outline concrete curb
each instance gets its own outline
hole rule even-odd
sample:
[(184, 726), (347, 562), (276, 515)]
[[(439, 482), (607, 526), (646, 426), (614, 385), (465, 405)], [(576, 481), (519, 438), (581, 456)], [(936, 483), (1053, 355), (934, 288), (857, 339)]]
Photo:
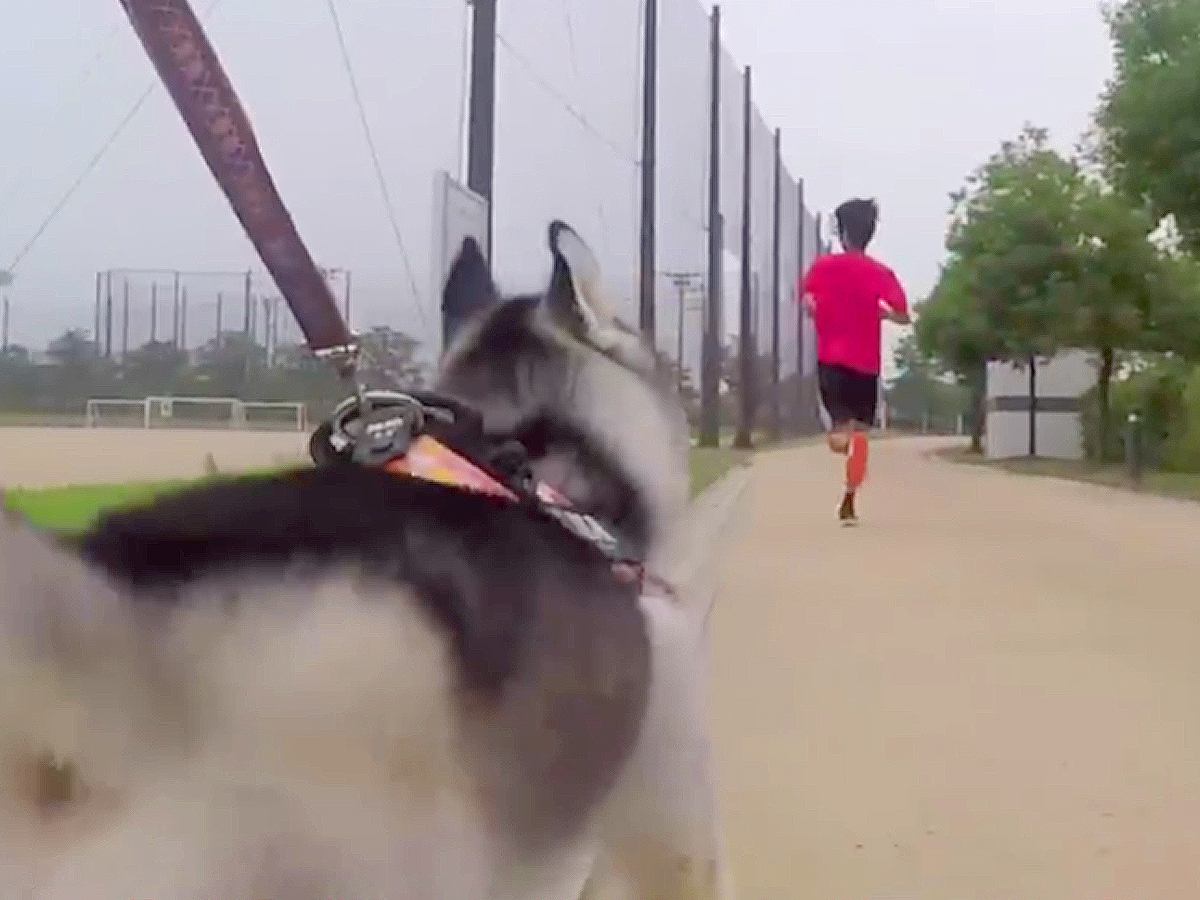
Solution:
[(718, 554), (714, 553), (715, 546), (726, 537), (728, 526), (736, 513), (751, 476), (751, 464), (744, 464), (732, 469), (693, 500), (690, 506), (686, 534), (675, 547), (665, 574), (678, 588), (687, 606), (695, 611), (706, 626), (717, 592), (716, 575), (715, 571)]

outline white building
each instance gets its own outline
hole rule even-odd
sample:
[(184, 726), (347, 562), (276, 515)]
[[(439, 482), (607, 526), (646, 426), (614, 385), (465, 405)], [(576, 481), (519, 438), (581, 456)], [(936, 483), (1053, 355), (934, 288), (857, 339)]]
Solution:
[[(1037, 360), (1032, 373), (1029, 365), (994, 362), (987, 364), (987, 387), (986, 456), (991, 460), (1035, 455), (1048, 458), (1081, 459), (1083, 455), (1082, 397), (1097, 382), (1094, 354), (1073, 349), (1050, 358)], [(1036, 404), (1036, 413), (1031, 418), (1031, 410)]]

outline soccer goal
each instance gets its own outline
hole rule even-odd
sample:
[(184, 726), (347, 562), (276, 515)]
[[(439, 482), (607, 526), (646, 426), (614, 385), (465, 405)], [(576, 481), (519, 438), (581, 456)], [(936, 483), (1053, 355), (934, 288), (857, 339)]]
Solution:
[(238, 398), (152, 396), (140, 400), (99, 398), (88, 399), (84, 417), (88, 427), (116, 427), (218, 429), (283, 430), (308, 431), (307, 409), (305, 403), (277, 401), (245, 401)]

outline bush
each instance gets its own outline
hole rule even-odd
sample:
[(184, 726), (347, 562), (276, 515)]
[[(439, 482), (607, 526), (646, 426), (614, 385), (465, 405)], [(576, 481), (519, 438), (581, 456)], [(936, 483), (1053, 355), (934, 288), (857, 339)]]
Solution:
[(1165, 461), (1167, 467), (1177, 471), (1192, 472), (1200, 472), (1200, 367), (1196, 367), (1192, 372), (1182, 393), (1181, 402), (1181, 414), (1170, 434)]
[[(1120, 462), (1125, 458), (1124, 440), (1129, 416), (1135, 412), (1140, 416), (1144, 459), (1149, 466), (1163, 466), (1176, 462), (1176, 446), (1183, 423), (1188, 419), (1184, 394), (1194, 376), (1192, 367), (1178, 360), (1162, 357), (1125, 378), (1112, 383), (1110, 394), (1110, 430), (1105, 447), (1100, 447), (1099, 426), (1100, 417), (1097, 391), (1095, 387), (1083, 397), (1084, 450), (1089, 459), (1099, 462)], [(1192, 420), (1200, 431), (1200, 397), (1196, 398)]]

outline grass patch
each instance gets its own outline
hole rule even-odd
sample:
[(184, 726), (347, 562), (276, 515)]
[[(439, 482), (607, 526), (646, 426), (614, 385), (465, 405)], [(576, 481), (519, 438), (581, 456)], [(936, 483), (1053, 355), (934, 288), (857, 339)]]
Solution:
[(1127, 469), (1117, 465), (1099, 465), (1094, 462), (1037, 458), (1033, 459), (1022, 458), (1002, 460), (991, 460), (962, 448), (950, 448), (938, 451), (937, 455), (948, 460), (1027, 476), (1050, 477), (1071, 480), (1114, 488), (1139, 491), (1156, 495), (1200, 502), (1200, 474), (1152, 470), (1144, 471), (1140, 485), (1132, 484)]
[[(161, 482), (140, 482), (96, 485), (81, 485), (34, 489), (16, 489), (7, 493), (5, 499), (8, 506), (28, 519), (36, 527), (64, 534), (78, 534), (90, 528), (104, 512), (137, 506), (149, 502), (156, 497), (193, 486), (196, 481), (177, 480)], [(748, 453), (725, 448), (694, 448), (690, 457), (691, 490), (693, 497), (713, 484), (735, 466), (747, 461)]]
[(726, 447), (716, 448), (696, 448), (691, 449), (689, 463), (692, 496), (694, 497), (719, 480), (735, 466), (745, 463), (749, 458), (751, 452), (734, 450)]
[(68, 486), (33, 489), (16, 489), (6, 493), (5, 502), (7, 506), (27, 518), (36, 527), (64, 534), (78, 534), (87, 530), (106, 512), (137, 507), (149, 503), (155, 498), (186, 489), (210, 480), (218, 480), (220, 476), (202, 479)]
[(69, 486), (39, 489), (19, 489), (8, 492), (4, 500), (10, 508), (26, 517), (31, 523), (40, 528), (62, 533), (79, 533), (88, 529), (103, 512), (147, 503), (157, 496), (187, 487), (192, 482), (184, 481)]

